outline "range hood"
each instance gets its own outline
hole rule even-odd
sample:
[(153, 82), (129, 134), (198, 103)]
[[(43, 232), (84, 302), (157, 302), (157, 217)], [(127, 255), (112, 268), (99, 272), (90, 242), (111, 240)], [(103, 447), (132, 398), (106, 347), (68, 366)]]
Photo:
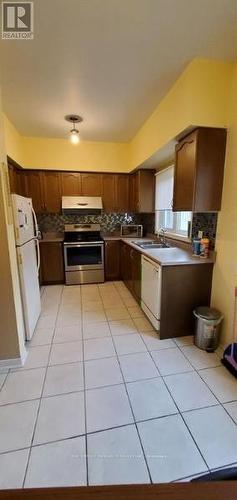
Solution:
[(100, 214), (102, 209), (102, 198), (100, 197), (75, 196), (62, 196), (62, 214), (73, 214), (77, 215), (82, 214), (87, 214), (91, 215), (96, 214)]

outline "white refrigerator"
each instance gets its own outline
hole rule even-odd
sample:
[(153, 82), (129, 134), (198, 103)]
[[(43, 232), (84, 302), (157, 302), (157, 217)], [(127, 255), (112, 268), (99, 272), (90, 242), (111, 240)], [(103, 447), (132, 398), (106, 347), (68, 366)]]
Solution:
[(16, 245), (21, 290), (22, 302), (24, 315), (25, 331), (26, 340), (30, 340), (34, 332), (41, 310), (41, 305), (39, 281), (40, 255), (39, 248), (37, 219), (32, 204), (32, 200), (15, 194), (12, 195)]

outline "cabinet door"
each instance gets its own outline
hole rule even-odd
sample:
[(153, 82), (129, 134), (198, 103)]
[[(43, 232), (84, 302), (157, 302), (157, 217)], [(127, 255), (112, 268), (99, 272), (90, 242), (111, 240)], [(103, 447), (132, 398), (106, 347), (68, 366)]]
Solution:
[(196, 150), (196, 131), (187, 137), (180, 141), (176, 147), (175, 167), (174, 184), (173, 211), (191, 211), (193, 207), (195, 176)]
[(62, 196), (80, 196), (81, 194), (81, 174), (77, 172), (63, 172), (62, 171), (61, 176)]
[(61, 210), (61, 195), (60, 176), (59, 172), (43, 172), (43, 194), (45, 211), (48, 213), (59, 213)]
[(122, 243), (121, 245), (120, 258), (120, 263), (121, 275), (122, 279), (127, 287), (131, 290), (132, 286), (132, 276), (131, 263), (130, 252), (130, 248), (126, 243)]
[(42, 190), (42, 172), (40, 171), (29, 171), (25, 173), (26, 187), (26, 196), (32, 198), (33, 207), (36, 213), (40, 213), (44, 212), (44, 204)]
[(129, 211), (129, 175), (125, 174), (119, 174), (115, 176), (115, 188), (116, 196), (115, 211), (118, 212), (124, 213)]
[(138, 183), (138, 174), (136, 173), (130, 175), (129, 186), (129, 190), (130, 206), (130, 210), (133, 212), (138, 212), (139, 210), (139, 202)]
[(120, 275), (120, 241), (106, 241), (105, 244), (105, 269), (106, 279), (109, 280), (114, 280), (119, 279)]
[(8, 164), (8, 173), (9, 177), (10, 189), (11, 193), (18, 194), (18, 181), (16, 173), (16, 170), (14, 166), (10, 164)]
[(138, 301), (139, 303), (141, 299), (141, 254), (132, 248), (130, 251), (131, 258), (132, 278), (132, 290), (133, 294)]
[(64, 275), (63, 254), (62, 243), (58, 242), (48, 242), (46, 243), (40, 243), (41, 268), (41, 276), (42, 284), (57, 283), (64, 283)]
[(102, 178), (101, 174), (97, 174), (91, 173), (93, 174), (81, 174), (82, 191), (82, 195), (85, 196), (102, 196)]
[(115, 195), (116, 195), (115, 188), (115, 182), (116, 176), (112, 174), (103, 174), (102, 177), (102, 194), (103, 210), (106, 212), (113, 212), (115, 209), (115, 202), (116, 204)]

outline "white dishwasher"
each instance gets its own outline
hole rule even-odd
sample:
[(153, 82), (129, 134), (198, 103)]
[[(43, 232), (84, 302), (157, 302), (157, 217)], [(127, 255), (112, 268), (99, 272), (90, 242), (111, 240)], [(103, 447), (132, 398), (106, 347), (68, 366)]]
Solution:
[(143, 310), (149, 319), (156, 330), (159, 330), (160, 324), (160, 316), (161, 294), (161, 266), (148, 258), (142, 255), (142, 268), (141, 291), (141, 306)]

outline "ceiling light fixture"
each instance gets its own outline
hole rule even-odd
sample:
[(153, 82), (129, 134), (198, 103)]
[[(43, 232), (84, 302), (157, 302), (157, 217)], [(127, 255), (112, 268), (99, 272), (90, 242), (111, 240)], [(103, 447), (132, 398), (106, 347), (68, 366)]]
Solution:
[(82, 122), (84, 120), (78, 115), (66, 115), (65, 118), (66, 122), (67, 121), (74, 125), (70, 131), (70, 140), (72, 144), (78, 144), (80, 141), (79, 131), (76, 127), (75, 124)]

